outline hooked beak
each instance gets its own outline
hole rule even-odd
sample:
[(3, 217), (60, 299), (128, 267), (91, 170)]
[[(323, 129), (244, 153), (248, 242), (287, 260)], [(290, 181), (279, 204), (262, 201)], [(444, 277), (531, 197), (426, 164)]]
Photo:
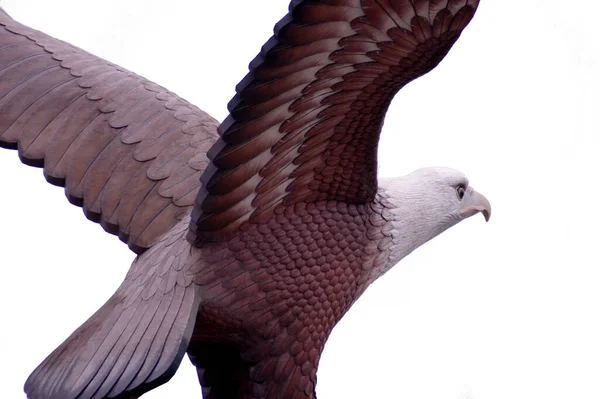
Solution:
[(463, 199), (460, 211), (461, 218), (467, 218), (479, 212), (481, 212), (487, 222), (490, 218), (491, 214), (491, 206), (489, 202), (486, 197), (474, 190), (473, 188), (469, 187), (466, 191), (465, 195)]

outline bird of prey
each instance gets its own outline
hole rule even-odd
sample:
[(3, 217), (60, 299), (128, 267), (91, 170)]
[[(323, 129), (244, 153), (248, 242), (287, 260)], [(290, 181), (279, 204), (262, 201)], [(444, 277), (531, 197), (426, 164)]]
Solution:
[(370, 284), (416, 248), (457, 223), (479, 212), (489, 219), (490, 203), (472, 188), (464, 174), (447, 168), (424, 168), (400, 178), (377, 180), (377, 147), (384, 116), (395, 93), (407, 83), (433, 69), (448, 52), (474, 14), (479, 0), (293, 0), (286, 16), (276, 24), (274, 34), (252, 62), (228, 107), (230, 115), (220, 124), (204, 112), (160, 86), (92, 54), (23, 25), (0, 10), (0, 146), (16, 150), (23, 163), (42, 168), (48, 183), (64, 187), (69, 202), (82, 207), (85, 215), (119, 238), (138, 254), (122, 284), (110, 299), (37, 367), (24, 386), (30, 399), (135, 398), (172, 378), (186, 352), (197, 370), (204, 398), (314, 398), (319, 356), (332, 329)]

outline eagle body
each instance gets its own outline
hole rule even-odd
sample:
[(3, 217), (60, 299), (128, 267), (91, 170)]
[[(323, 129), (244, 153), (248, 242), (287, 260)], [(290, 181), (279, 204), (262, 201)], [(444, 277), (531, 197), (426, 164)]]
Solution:
[(430, 71), (442, 60), (473, 16), (478, 0), (451, 1), (293, 0), (289, 12), (275, 27), (275, 33), (253, 61), (228, 107), (230, 115), (220, 124), (206, 113), (158, 85), (83, 50), (22, 25), (0, 9), (0, 146), (17, 150), (23, 163), (42, 168), (49, 183), (64, 187), (69, 202), (82, 207), (86, 216), (126, 243), (138, 255), (120, 287), (109, 300), (36, 368), (24, 386), (30, 399), (65, 399), (136, 398), (170, 379), (186, 354), (196, 367), (204, 399), (286, 399), (315, 398), (316, 376), (320, 355), (333, 328), (370, 284), (412, 251), (460, 221), (480, 212), (488, 219), (492, 208), (486, 198), (472, 189), (464, 174), (448, 168), (425, 168), (393, 180), (377, 180), (377, 146), (385, 113), (395, 93), (408, 82)]
[[(219, 352), (211, 358), (203, 357), (202, 349), (209, 343), (228, 345), (239, 352), (240, 365), (247, 370), (248, 379), (240, 388), (248, 398), (272, 397), (299, 398), (315, 397), (316, 373), (321, 352), (332, 329), (353, 303), (382, 270), (388, 258), (392, 244), (389, 204), (384, 198), (379, 198), (369, 205), (354, 205), (333, 201), (323, 201), (308, 204), (302, 203), (277, 209), (274, 218), (246, 229), (229, 241), (226, 248), (208, 248), (208, 258), (196, 264), (200, 269), (194, 277), (203, 298), (190, 347), (190, 357), (197, 368), (207, 370), (200, 377), (204, 389), (224, 389), (235, 382), (222, 372), (216, 381), (211, 382), (211, 365), (218, 360)], [(210, 271), (202, 270), (202, 262), (211, 262)]]
[[(320, 355), (331, 330), (370, 283), (379, 276), (388, 260), (392, 246), (392, 205), (382, 194), (372, 204), (352, 205), (331, 200), (277, 207), (275, 217), (244, 229), (225, 243), (208, 243), (197, 248), (184, 240), (189, 218), (185, 219), (154, 246), (135, 260), (123, 284), (106, 304), (40, 365), (39, 369), (61, 370), (56, 364), (64, 364), (75, 377), (92, 364), (103, 364), (107, 373), (97, 373), (98, 384), (118, 387), (135, 381), (135, 374), (145, 367), (129, 360), (144, 349), (138, 342), (155, 339), (165, 325), (180, 327), (165, 334), (168, 340), (181, 341), (182, 345), (163, 352), (167, 374), (172, 361), (178, 365), (186, 350), (197, 368), (206, 398), (220, 398), (236, 386), (244, 398), (278, 397), (293, 398), (315, 397), (316, 373)], [(78, 395), (91, 398), (98, 388), (93, 378)], [(26, 388), (43, 385), (34, 372)], [(55, 396), (71, 397), (73, 393), (56, 391)], [(126, 353), (129, 364), (120, 365), (120, 359)], [(137, 331), (140, 336), (132, 340), (130, 331)], [(159, 320), (170, 314), (174, 320)], [(70, 359), (82, 359), (81, 363), (72, 363)], [(227, 359), (227, 367), (222, 366), (223, 359)]]

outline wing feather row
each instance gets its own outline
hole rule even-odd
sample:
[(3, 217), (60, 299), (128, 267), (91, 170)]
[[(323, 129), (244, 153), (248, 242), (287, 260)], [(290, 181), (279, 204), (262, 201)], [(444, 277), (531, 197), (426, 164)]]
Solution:
[(26, 164), (44, 168), (44, 175), (50, 183), (64, 187), (69, 201), (82, 207), (87, 218), (100, 223), (108, 231), (118, 236), (139, 254), (156, 242), (157, 238), (175, 225), (191, 208), (200, 185), (199, 178), (208, 163), (206, 153), (215, 140), (217, 122), (205, 113), (157, 85), (84, 51), (20, 24), (0, 10), (0, 146), (18, 150), (21, 160)]
[(479, 0), (332, 0), (310, 1), (292, 1), (289, 14), (276, 25), (275, 34), (263, 47), (261, 52), (250, 64), (250, 72), (236, 87), (237, 94), (229, 104), (230, 115), (219, 127), (220, 138), (208, 153), (211, 163), (201, 177), (203, 184), (198, 194), (188, 237), (191, 242), (224, 240), (245, 223), (268, 218), (277, 204), (292, 204), (299, 201), (336, 200), (352, 203), (364, 203), (373, 199), (377, 189), (377, 146), (384, 116), (393, 96), (404, 85), (434, 68), (447, 53), (472, 17)]

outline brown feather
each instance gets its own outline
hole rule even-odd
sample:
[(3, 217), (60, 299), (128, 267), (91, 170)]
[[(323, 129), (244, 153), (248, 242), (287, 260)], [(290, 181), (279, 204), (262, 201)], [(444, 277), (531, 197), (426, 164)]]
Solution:
[[(178, 222), (179, 218), (192, 206), (198, 184), (173, 184), (172, 173), (176, 182), (198, 180), (207, 163), (198, 160), (206, 155), (207, 146), (190, 146), (192, 141), (214, 140), (216, 136), (216, 121), (160, 87), (84, 51), (20, 24), (0, 12), (0, 146), (19, 149), (19, 157), (27, 164), (44, 168), (44, 174), (49, 182), (66, 187), (67, 196), (72, 203), (82, 206), (87, 217), (100, 223), (109, 231), (125, 239), (134, 251), (143, 252)], [(173, 159), (166, 163), (163, 156), (157, 165), (157, 157), (174, 142), (186, 142), (190, 150), (171, 152)], [(131, 179), (135, 180), (135, 186), (144, 191), (141, 199), (135, 190), (127, 188)], [(143, 199), (156, 202), (155, 206), (143, 205), (143, 211), (137, 211)], [(187, 132), (173, 128), (193, 121)], [(160, 189), (166, 180), (168, 189)]]
[(118, 236), (139, 254), (124, 281), (109, 301), (49, 356), (31, 375), (24, 387), (29, 398), (35, 399), (134, 398), (170, 379), (186, 351), (197, 368), (205, 399), (314, 398), (317, 368), (322, 350), (333, 327), (372, 281), (384, 272), (395, 244), (395, 215), (377, 183), (376, 153), (383, 118), (393, 96), (402, 86), (432, 69), (442, 59), (471, 18), (479, 1), (373, 0), (293, 1), (288, 15), (276, 25), (275, 33), (255, 59), (229, 105), (230, 116), (220, 125), (218, 139), (213, 118), (159, 86), (70, 45), (16, 23), (0, 9), (0, 145), (18, 149), (23, 162), (42, 167), (49, 182), (65, 186), (70, 201), (83, 207), (85, 215)]
[[(237, 93), (229, 105), (230, 115), (220, 127), (221, 138), (209, 152), (212, 163), (201, 178), (204, 183), (198, 195), (188, 238), (195, 242), (222, 240), (260, 212), (263, 219), (279, 203), (289, 204), (309, 200), (332, 199), (363, 204), (373, 199), (376, 191), (376, 149), (385, 112), (392, 98), (401, 87), (432, 69), (449, 49), (473, 15), (478, 1), (446, 2), (396, 0), (349, 0), (325, 4), (299, 1), (292, 4), (290, 14), (277, 24), (276, 33), (250, 65), (250, 72), (236, 88)], [(238, 188), (257, 175), (261, 178), (253, 191), (245, 191), (252, 205), (244, 201)], [(276, 184), (285, 186), (285, 190), (273, 189)], [(203, 201), (211, 206), (202, 206)]]

